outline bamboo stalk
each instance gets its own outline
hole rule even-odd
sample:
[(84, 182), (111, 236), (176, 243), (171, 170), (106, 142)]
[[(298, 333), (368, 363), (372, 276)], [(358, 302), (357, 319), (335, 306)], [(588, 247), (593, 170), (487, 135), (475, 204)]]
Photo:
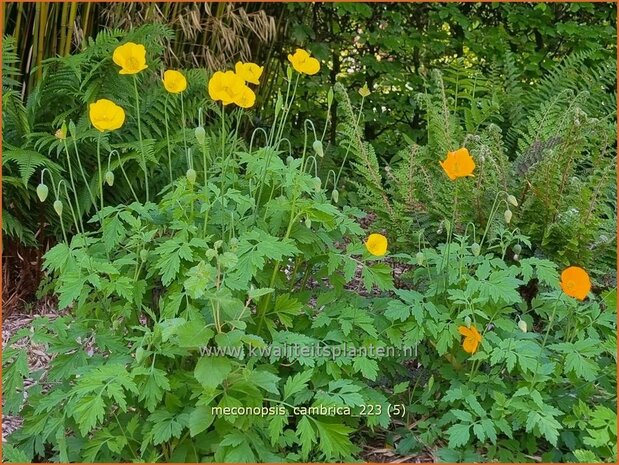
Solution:
[(89, 37), (90, 32), (91, 8), (94, 3), (88, 2), (86, 5), (85, 11), (83, 17), (82, 25), (83, 33), (84, 40), (82, 44), (82, 50), (85, 49), (87, 42), (86, 38)]
[(69, 3), (64, 1), (62, 8), (60, 28), (60, 35), (59, 54), (63, 56), (66, 45), (67, 31), (67, 24), (69, 9)]
[(55, 56), (57, 52), (57, 48), (59, 39), (58, 30), (58, 4), (52, 3), (50, 7), (50, 23), (49, 28), (50, 34), (52, 38), (52, 43), (50, 48), (48, 51), (49, 54)]
[(36, 61), (37, 71), (36, 70), (37, 81), (42, 78), (42, 61), (44, 56), (45, 50), (45, 44), (47, 25), (48, 16), (49, 8), (49, 3), (42, 2), (38, 6), (40, 5), (39, 28), (38, 42), (37, 51)]
[(63, 53), (64, 56), (69, 55), (71, 51), (72, 40), (75, 20), (77, 14), (78, 2), (71, 3), (71, 9), (69, 15), (69, 19), (67, 35), (65, 46), (65, 49)]
[(17, 14), (16, 23), (13, 35), (14, 35), (15, 39), (16, 46), (16, 50), (19, 50), (19, 43), (23, 13), (23, 8), (24, 4), (20, 2), (17, 6)]

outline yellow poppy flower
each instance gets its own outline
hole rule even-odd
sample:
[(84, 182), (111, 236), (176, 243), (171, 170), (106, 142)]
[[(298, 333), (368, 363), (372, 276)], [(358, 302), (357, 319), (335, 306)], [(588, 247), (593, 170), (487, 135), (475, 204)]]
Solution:
[(89, 105), (89, 117), (92, 124), (96, 129), (102, 132), (107, 131), (112, 131), (120, 128), (124, 124), (125, 118), (125, 113), (122, 107), (107, 99), (101, 99)]
[(372, 255), (377, 256), (381, 256), (385, 255), (387, 251), (388, 243), (387, 238), (381, 234), (375, 233), (371, 233), (365, 243), (366, 248)]
[(448, 152), (446, 160), (439, 162), (450, 179), (454, 180), (461, 177), (472, 176), (476, 165), (467, 148), (461, 148), (453, 152)]
[(222, 71), (216, 71), (210, 79), (208, 85), (208, 91), (211, 98), (216, 101), (221, 101), (225, 105), (236, 102), (235, 100), (239, 99), (245, 91), (246, 86), (243, 79), (232, 71), (220, 72)]
[(264, 67), (262, 67), (254, 63), (247, 63), (237, 62), (235, 66), (235, 70), (236, 74), (242, 78), (245, 82), (253, 84), (259, 84), (259, 79), (263, 72)]
[(473, 324), (471, 327), (461, 326), (458, 329), (459, 333), (465, 337), (463, 343), (463, 349), (468, 353), (472, 354), (476, 352), (481, 341), (482, 337)]
[(113, 53), (113, 60), (117, 65), (121, 67), (119, 74), (136, 74), (147, 68), (146, 59), (146, 52), (145, 47), (141, 44), (136, 44), (132, 42), (128, 42), (116, 48)]
[(320, 62), (316, 59), (310, 56), (308, 52), (302, 49), (297, 49), (294, 55), (289, 54), (288, 58), (291, 63), (293, 67), (297, 72), (305, 74), (312, 75), (316, 74), (320, 69)]
[(591, 283), (589, 275), (583, 268), (572, 266), (565, 269), (561, 274), (561, 280), (560, 284), (563, 291), (568, 295), (582, 301), (586, 298), (591, 289)]
[(253, 106), (256, 99), (256, 95), (249, 87), (245, 86), (241, 91), (236, 97), (234, 101), (235, 104), (242, 108), (249, 108)]
[(165, 70), (163, 78), (163, 83), (166, 90), (171, 93), (177, 94), (182, 92), (186, 90), (187, 86), (187, 81), (185, 77), (181, 72), (174, 70)]

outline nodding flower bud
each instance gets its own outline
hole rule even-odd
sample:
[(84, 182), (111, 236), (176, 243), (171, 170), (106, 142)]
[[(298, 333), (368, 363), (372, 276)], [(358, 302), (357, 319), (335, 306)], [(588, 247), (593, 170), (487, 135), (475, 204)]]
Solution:
[(504, 213), (504, 218), (506, 223), (509, 224), (511, 221), (513, 215), (511, 211), (512, 210), (507, 209)]
[(316, 191), (320, 191), (321, 187), (321, 179), (317, 177), (314, 178), (314, 183), (315, 189)]
[(308, 216), (305, 220), (305, 225), (308, 229), (311, 228), (312, 222), (310, 218)]
[(187, 180), (191, 183), (189, 184), (194, 184), (196, 180), (197, 174), (195, 170), (190, 168), (190, 169), (187, 170), (186, 175)]
[(206, 133), (204, 127), (200, 126), (199, 126), (195, 128), (194, 133), (196, 139), (201, 146), (205, 143), (205, 137)]
[(148, 250), (144, 249), (143, 248), (140, 252), (140, 260), (145, 263), (148, 258), (149, 254)]
[(45, 201), (48, 195), (49, 191), (48, 187), (44, 184), (42, 183), (37, 186), (36, 191), (38, 197), (41, 202)]
[(367, 84), (368, 83), (364, 83), (363, 87), (360, 88), (359, 91), (358, 91), (361, 96), (365, 98), (366, 97), (370, 95), (370, 91)]
[(290, 155), (286, 158), (286, 162), (288, 166), (289, 165), (293, 163), (292, 162), (294, 161), (294, 158)]
[(422, 266), (425, 262), (425, 256), (423, 252), (419, 251), (416, 255), (416, 261), (419, 266)]
[(471, 250), (474, 256), (479, 256), (480, 254), (481, 249), (479, 244), (477, 243), (473, 243), (471, 246)]
[(466, 316), (464, 320), (465, 323), (467, 327), (470, 327), (472, 323), (472, 321), (470, 317), (471, 316)]
[(58, 200), (57, 200), (53, 203), (53, 207), (56, 212), (59, 215), (57, 216), (62, 216), (63, 209), (63, 205), (62, 201)]
[(515, 261), (519, 261), (519, 256), (518, 254), (514, 254), (513, 256), (513, 260)]
[(338, 203), (339, 197), (339, 193), (337, 189), (333, 189), (333, 190), (331, 194), (332, 201), (335, 203)]
[(520, 254), (522, 250), (522, 248), (520, 244), (517, 244), (513, 246), (513, 250), (515, 254)]
[(527, 324), (525, 320), (520, 319), (518, 323), (518, 326), (520, 330), (524, 333), (527, 333), (528, 329)]
[(105, 180), (106, 182), (110, 187), (113, 186), (114, 182), (114, 173), (111, 171), (107, 171), (105, 174)]
[(322, 142), (319, 140), (315, 140), (312, 146), (317, 155), (322, 158), (323, 156), (324, 158), (324, 154)]
[(330, 88), (327, 95), (327, 102), (328, 106), (331, 106), (333, 101), (334, 95), (333, 88)]
[(507, 198), (507, 202), (514, 206), (514, 207), (518, 207), (518, 202), (515, 196), (510, 194)]

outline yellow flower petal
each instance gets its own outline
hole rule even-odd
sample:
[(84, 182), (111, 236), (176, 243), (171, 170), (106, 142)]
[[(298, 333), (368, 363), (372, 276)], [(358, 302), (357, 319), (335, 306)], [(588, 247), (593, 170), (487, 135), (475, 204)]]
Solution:
[(240, 77), (232, 71), (220, 72), (222, 71), (216, 71), (210, 79), (208, 85), (208, 91), (211, 98), (216, 101), (221, 101), (225, 105), (232, 103), (239, 99), (247, 86), (245, 84), (242, 78)]
[(146, 59), (146, 52), (145, 47), (141, 44), (136, 44), (132, 42), (128, 42), (116, 48), (113, 53), (113, 60), (117, 65), (121, 67), (119, 74), (135, 74), (147, 68)]
[(249, 87), (245, 86), (242, 90), (236, 97), (234, 101), (235, 104), (242, 108), (249, 108), (253, 106), (255, 102), (256, 98), (255, 94)]
[(163, 80), (164, 87), (168, 92), (176, 94), (185, 91), (187, 87), (187, 81), (185, 77), (181, 72), (174, 70), (165, 70)]
[(370, 254), (377, 256), (381, 256), (385, 255), (387, 251), (388, 243), (387, 238), (381, 234), (375, 233), (369, 235), (368, 239), (366, 240), (365, 245)]
[(253, 84), (259, 84), (259, 78), (261, 77), (264, 68), (254, 63), (249, 63), (237, 62), (235, 66), (235, 71), (238, 76), (242, 78), (245, 82)]
[(288, 58), (291, 63), (293, 67), (297, 72), (305, 74), (312, 75), (316, 74), (320, 69), (320, 62), (316, 59), (310, 56), (308, 52), (302, 49), (297, 49), (293, 55), (289, 54)]
[(124, 109), (108, 99), (101, 99), (89, 105), (89, 117), (91, 122), (96, 129), (102, 132), (107, 131), (112, 131), (120, 128), (124, 124), (125, 114)]

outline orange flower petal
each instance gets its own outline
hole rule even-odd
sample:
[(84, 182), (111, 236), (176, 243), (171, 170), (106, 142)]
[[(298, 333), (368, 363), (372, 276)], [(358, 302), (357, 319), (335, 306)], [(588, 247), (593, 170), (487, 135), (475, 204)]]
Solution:
[(581, 301), (586, 298), (591, 289), (591, 282), (588, 273), (583, 268), (572, 266), (567, 268), (562, 272), (560, 285), (564, 293)]

